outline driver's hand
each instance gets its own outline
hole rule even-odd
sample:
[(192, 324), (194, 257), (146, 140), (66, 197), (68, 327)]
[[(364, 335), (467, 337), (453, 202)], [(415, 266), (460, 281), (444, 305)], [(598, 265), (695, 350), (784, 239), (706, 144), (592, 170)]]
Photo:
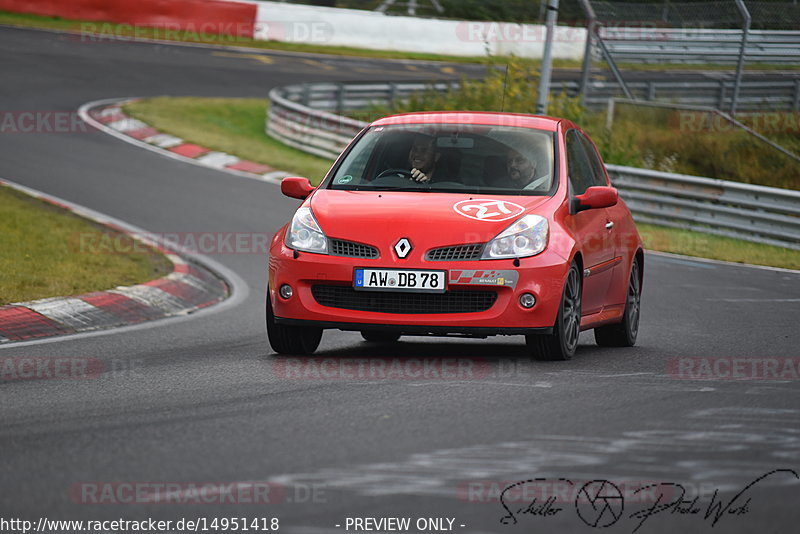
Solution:
[(424, 183), (430, 181), (430, 177), (423, 172), (415, 168), (411, 169), (411, 176), (413, 180), (417, 182)]

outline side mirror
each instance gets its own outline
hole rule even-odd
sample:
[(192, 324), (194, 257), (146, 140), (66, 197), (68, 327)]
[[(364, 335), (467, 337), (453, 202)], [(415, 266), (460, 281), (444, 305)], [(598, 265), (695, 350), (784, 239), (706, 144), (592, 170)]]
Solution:
[(617, 188), (606, 186), (594, 186), (588, 188), (584, 194), (576, 196), (572, 202), (572, 213), (577, 213), (584, 210), (593, 209), (606, 208), (611, 207), (617, 204), (619, 198)]
[(303, 177), (286, 177), (281, 182), (281, 192), (286, 196), (302, 200), (307, 198), (314, 189), (309, 180)]

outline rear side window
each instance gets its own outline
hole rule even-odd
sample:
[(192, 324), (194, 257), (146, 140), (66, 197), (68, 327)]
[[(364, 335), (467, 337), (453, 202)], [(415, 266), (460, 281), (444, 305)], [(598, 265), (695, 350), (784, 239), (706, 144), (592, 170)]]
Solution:
[(590, 163), (583, 148), (582, 143), (576, 130), (570, 130), (566, 136), (566, 153), (567, 157), (569, 178), (573, 195), (580, 195), (584, 193), (588, 187), (595, 185), (593, 171)]
[(590, 141), (583, 135), (579, 133), (578, 136), (580, 139), (583, 146), (592, 171), (592, 186), (608, 186), (603, 164), (598, 155), (596, 150), (591, 141)]

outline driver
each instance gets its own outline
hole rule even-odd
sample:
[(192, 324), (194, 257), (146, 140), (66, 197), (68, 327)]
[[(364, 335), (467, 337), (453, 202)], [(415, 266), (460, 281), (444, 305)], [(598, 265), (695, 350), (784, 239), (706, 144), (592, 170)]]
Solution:
[(419, 133), (415, 135), (408, 157), (409, 163), (411, 170), (411, 178), (416, 181), (422, 183), (429, 183), (433, 178), (436, 170), (436, 166), (442, 154), (436, 150), (434, 137)]

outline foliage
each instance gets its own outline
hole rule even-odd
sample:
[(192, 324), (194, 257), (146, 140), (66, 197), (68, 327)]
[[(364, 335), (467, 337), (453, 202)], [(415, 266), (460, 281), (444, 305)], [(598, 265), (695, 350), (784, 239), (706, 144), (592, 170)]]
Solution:
[[(581, 105), (579, 99), (562, 92), (550, 95), (547, 115), (569, 119), (578, 124), (592, 137), (605, 161), (609, 163), (793, 189), (800, 189), (800, 164), (745, 132), (731, 128), (685, 128), (678, 110), (618, 105), (611, 131), (606, 130), (606, 112), (591, 112)], [(539, 79), (537, 64), (518, 58), (490, 58), (486, 76), (481, 79), (462, 78), (460, 84), (445, 91), (428, 90), (414, 95), (405, 102), (397, 102), (392, 108), (375, 106), (364, 112), (352, 114), (362, 120), (369, 120), (392, 113), (441, 110), (501, 111), (527, 113), (535, 113)], [(800, 137), (787, 121), (792, 118), (791, 114), (782, 120), (788, 125), (785, 132), (769, 135), (776, 141), (796, 153), (800, 152)], [(758, 124), (757, 117), (748, 120)]]

